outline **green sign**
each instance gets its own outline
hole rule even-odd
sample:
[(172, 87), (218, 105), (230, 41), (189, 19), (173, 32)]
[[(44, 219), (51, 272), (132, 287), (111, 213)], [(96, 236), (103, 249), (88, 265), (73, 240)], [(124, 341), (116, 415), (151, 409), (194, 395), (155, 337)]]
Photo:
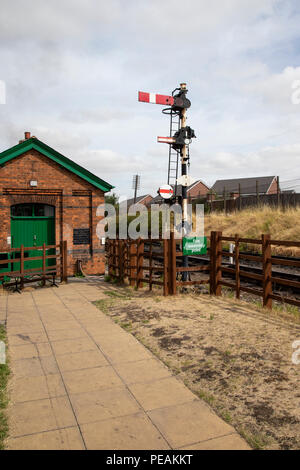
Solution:
[(183, 255), (195, 255), (206, 254), (207, 252), (207, 237), (194, 237), (192, 238), (183, 238)]

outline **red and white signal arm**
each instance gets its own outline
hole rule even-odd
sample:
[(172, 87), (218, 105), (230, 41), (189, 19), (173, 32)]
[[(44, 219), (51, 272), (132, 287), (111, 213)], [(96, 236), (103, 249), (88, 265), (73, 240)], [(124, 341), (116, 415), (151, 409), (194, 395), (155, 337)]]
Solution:
[(141, 102), (145, 102), (154, 104), (167, 105), (172, 106), (174, 103), (174, 98), (171, 96), (158, 94), (138, 91), (138, 100)]
[(162, 198), (166, 199), (170, 199), (173, 195), (174, 194), (174, 190), (173, 190), (172, 186), (168, 185), (161, 185), (159, 189), (159, 194)]

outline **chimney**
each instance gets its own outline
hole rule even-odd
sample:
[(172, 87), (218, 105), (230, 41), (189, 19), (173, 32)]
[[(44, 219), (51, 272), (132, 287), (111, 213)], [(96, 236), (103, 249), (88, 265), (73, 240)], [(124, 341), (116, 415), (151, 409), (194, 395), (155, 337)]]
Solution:
[(26, 132), (24, 133), (25, 135), (25, 140), (26, 140), (30, 139), (31, 135), (30, 132)]

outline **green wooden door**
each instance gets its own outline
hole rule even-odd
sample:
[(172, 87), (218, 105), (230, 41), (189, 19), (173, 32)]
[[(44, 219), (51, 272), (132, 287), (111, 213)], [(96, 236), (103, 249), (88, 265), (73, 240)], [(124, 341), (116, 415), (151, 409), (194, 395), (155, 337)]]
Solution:
[[(22, 244), (26, 247), (41, 247), (44, 243), (47, 245), (55, 245), (55, 224), (54, 211), (45, 210), (46, 205), (36, 204), (29, 204), (23, 205), (14, 206), (11, 217), (11, 230), (12, 248), (19, 248)], [(33, 249), (24, 252), (24, 270), (42, 268), (42, 260), (34, 260), (26, 261), (26, 258), (42, 256), (42, 251)], [(50, 266), (55, 264), (55, 259), (48, 259), (46, 262), (46, 266)], [(14, 263), (13, 270), (20, 270), (20, 263)], [(46, 250), (46, 254), (55, 254), (55, 249), (50, 249)], [(20, 252), (16, 252), (12, 254), (14, 258), (20, 258)], [(44, 214), (42, 215), (35, 215), (37, 214)]]

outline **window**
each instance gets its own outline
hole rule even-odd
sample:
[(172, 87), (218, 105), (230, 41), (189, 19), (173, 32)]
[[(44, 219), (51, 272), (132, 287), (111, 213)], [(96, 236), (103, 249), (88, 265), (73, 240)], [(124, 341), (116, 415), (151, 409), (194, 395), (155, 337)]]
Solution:
[(55, 209), (54, 206), (52, 206), (45, 204), (35, 203), (37, 204), (19, 204), (11, 206), (11, 215), (15, 217), (54, 217), (55, 211), (54, 213)]

